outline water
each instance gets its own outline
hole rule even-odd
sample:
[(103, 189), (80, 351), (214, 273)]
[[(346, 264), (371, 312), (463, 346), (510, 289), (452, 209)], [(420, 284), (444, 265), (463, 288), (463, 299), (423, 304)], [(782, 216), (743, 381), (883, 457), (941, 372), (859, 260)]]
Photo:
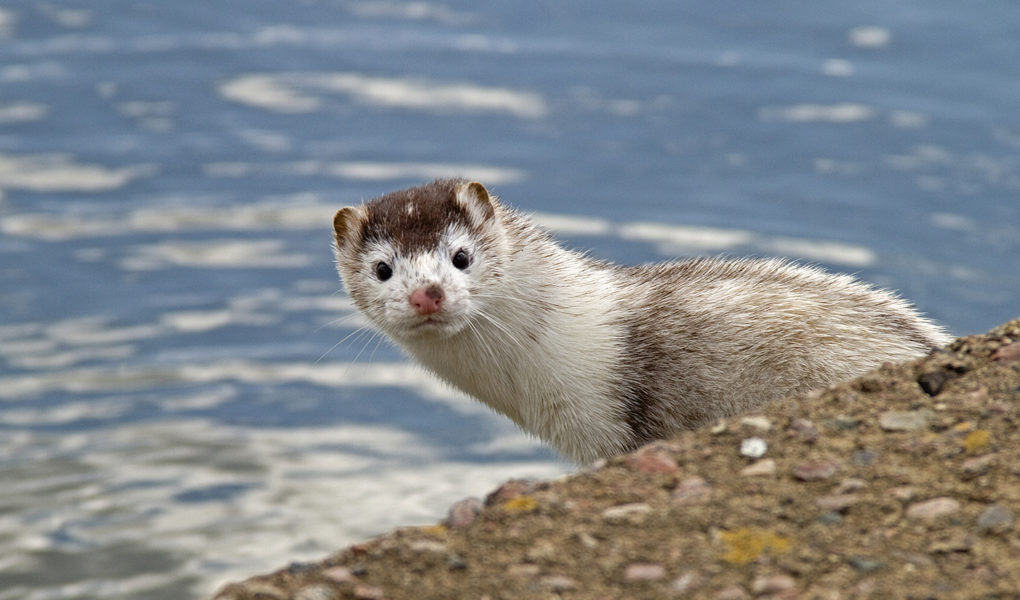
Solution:
[(1020, 60), (1020, 19), (1012, 2), (805, 5), (801, 3), (555, 3), (319, 1), (39, 2), (20, 0), (0, 11), (0, 599), (201, 597), (225, 581), (315, 557), (394, 526), (434, 522), (451, 501), (484, 492), (506, 477), (550, 477), (571, 469), (495, 415), (416, 372), (391, 346), (366, 333), (333, 274), (329, 247), (331, 215), (338, 207), (437, 176), (478, 177), (508, 201), (539, 215), (566, 242), (608, 259), (633, 263), (693, 254), (790, 255), (897, 289), (957, 334), (977, 332), (1020, 314), (1017, 256), (1020, 249)]

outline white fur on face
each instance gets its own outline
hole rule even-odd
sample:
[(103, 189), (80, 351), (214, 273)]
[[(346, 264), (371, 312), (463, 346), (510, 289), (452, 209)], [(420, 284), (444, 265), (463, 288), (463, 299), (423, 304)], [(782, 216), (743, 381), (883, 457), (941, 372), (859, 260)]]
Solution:
[[(363, 279), (357, 287), (359, 293), (368, 295), (364, 300), (365, 312), (378, 328), (396, 339), (409, 339), (429, 335), (449, 336), (458, 332), (470, 323), (476, 304), (472, 291), (479, 289), (485, 269), (485, 257), (478, 251), (476, 242), (465, 229), (451, 226), (434, 250), (406, 256), (398, 253), (392, 244), (379, 242), (366, 246), (363, 252), (364, 271), (355, 275)], [(426, 316), (418, 315), (408, 299), (413, 291), (436, 284), (444, 293), (443, 308), (440, 312)], [(453, 256), (462, 249), (469, 253), (472, 261), (465, 270), (457, 269), (452, 262)], [(393, 271), (392, 278), (381, 282), (374, 273), (378, 262), (386, 262)]]

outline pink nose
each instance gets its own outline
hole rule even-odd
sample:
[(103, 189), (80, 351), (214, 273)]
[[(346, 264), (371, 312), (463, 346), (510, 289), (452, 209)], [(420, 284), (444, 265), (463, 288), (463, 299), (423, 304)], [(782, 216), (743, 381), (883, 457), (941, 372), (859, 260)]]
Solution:
[(429, 315), (440, 311), (442, 303), (444, 299), (444, 291), (437, 285), (433, 284), (423, 288), (416, 289), (410, 294), (409, 301), (419, 315)]

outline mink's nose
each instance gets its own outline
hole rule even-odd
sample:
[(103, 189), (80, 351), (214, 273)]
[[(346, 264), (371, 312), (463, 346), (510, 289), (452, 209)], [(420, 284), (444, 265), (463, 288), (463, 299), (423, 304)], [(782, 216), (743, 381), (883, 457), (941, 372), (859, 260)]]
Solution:
[(424, 288), (417, 288), (409, 295), (409, 301), (419, 315), (429, 315), (440, 311), (442, 303), (445, 297), (442, 288), (435, 284), (432, 284)]

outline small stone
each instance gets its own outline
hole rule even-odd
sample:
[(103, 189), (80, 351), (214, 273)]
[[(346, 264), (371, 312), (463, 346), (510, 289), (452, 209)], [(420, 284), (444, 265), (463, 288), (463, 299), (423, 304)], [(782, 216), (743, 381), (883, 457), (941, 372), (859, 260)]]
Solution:
[(772, 429), (772, 424), (770, 420), (763, 416), (748, 416), (741, 419), (741, 425), (767, 432)]
[(718, 435), (727, 432), (727, 424), (724, 420), (720, 420), (713, 424), (709, 430), (712, 435)]
[(521, 479), (513, 479), (504, 483), (486, 497), (484, 505), (489, 506), (502, 505), (509, 501), (524, 495), (534, 492), (536, 486), (535, 482)]
[(692, 571), (688, 571), (674, 580), (671, 585), (672, 590), (676, 592), (686, 592), (692, 590), (698, 586), (699, 580), (698, 574)]
[(672, 499), (677, 502), (684, 503), (690, 503), (703, 502), (709, 499), (713, 488), (702, 477), (694, 476), (681, 481), (672, 492)]
[(991, 505), (984, 510), (977, 520), (977, 530), (981, 533), (993, 533), (995, 534), (1004, 533), (1010, 530), (1015, 520), (1012, 512), (1004, 506), (1000, 505)]
[(326, 569), (321, 572), (322, 576), (330, 580), (337, 582), (348, 582), (353, 581), (354, 577), (350, 569), (342, 566), (337, 566)]
[(997, 349), (991, 356), (991, 359), (1001, 364), (1005, 364), (1020, 361), (1020, 343), (1011, 343)]
[(917, 381), (921, 388), (930, 396), (936, 396), (941, 392), (944, 385), (948, 379), (948, 375), (945, 371), (939, 370), (922, 374), (918, 377)]
[(444, 553), (448, 550), (446, 544), (433, 540), (413, 540), (408, 543), (408, 548), (414, 551), (426, 553)]
[(840, 513), (836, 512), (826, 512), (821, 514), (818, 518), (818, 522), (824, 525), (830, 526), (833, 525), (837, 525), (843, 522), (843, 517)]
[(820, 433), (816, 425), (808, 419), (798, 418), (791, 423), (790, 430), (797, 438), (806, 443), (814, 443), (819, 439)]
[(641, 522), (652, 510), (650, 505), (646, 503), (631, 503), (612, 507), (605, 509), (602, 513), (602, 517), (608, 521), (613, 522), (622, 522), (626, 521), (633, 522)]
[(796, 584), (793, 578), (787, 575), (778, 574), (776, 575), (770, 575), (760, 576), (754, 579), (751, 584), (751, 590), (755, 595), (776, 594), (790, 590), (794, 588)]
[(446, 564), (450, 570), (465, 570), (468, 566), (467, 562), (460, 554), (452, 553), (446, 557)]
[(744, 456), (755, 458), (759, 458), (764, 455), (767, 450), (767, 443), (763, 439), (756, 437), (743, 439), (740, 446), (740, 454)]
[(775, 475), (777, 469), (775, 461), (772, 459), (762, 459), (744, 468), (740, 471), (740, 475), (745, 476), (768, 476)]
[(793, 467), (792, 472), (795, 478), (801, 481), (815, 481), (827, 479), (833, 476), (839, 470), (839, 463), (836, 461), (822, 461), (820, 462), (811, 462), (801, 463)]
[(599, 541), (593, 536), (589, 533), (583, 531), (576, 534), (577, 540), (584, 546), (589, 549), (593, 549), (599, 546)]
[(515, 564), (509, 566), (506, 571), (508, 575), (515, 577), (522, 577), (524, 578), (536, 576), (541, 572), (541, 566), (534, 564)]
[(835, 490), (835, 494), (848, 494), (862, 489), (868, 486), (868, 484), (865, 480), (857, 478), (848, 478), (843, 480)]
[(653, 581), (661, 579), (665, 577), (666, 571), (662, 565), (653, 563), (635, 563), (627, 566), (625, 573), (625, 579), (629, 581)]
[(882, 429), (888, 431), (913, 431), (926, 428), (931, 417), (928, 411), (888, 411), (881, 413), (879, 420), (879, 424)]
[(364, 584), (360, 584), (354, 587), (353, 594), (359, 600), (382, 600), (385, 596), (384, 592), (380, 587)]
[(975, 457), (965, 460), (960, 466), (960, 475), (962, 479), (967, 480), (985, 474), (998, 462), (998, 454), (987, 454), (987, 455)]
[(445, 524), (451, 529), (458, 529), (466, 527), (472, 523), (483, 508), (483, 504), (481, 500), (473, 497), (469, 497), (459, 501), (452, 505), (448, 512), (447, 518)]
[(906, 551), (895, 549), (891, 549), (889, 554), (893, 557), (917, 567), (923, 567), (925, 568), (934, 567), (935, 563), (930, 557), (922, 553)]
[(816, 499), (816, 504), (821, 510), (840, 513), (846, 511), (847, 509), (860, 501), (860, 497), (856, 494), (839, 494), (835, 495), (822, 496)]
[(294, 600), (335, 600), (339, 597), (329, 586), (321, 584), (315, 584), (306, 586), (300, 588), (293, 596)]
[(855, 466), (866, 467), (872, 464), (878, 456), (877, 452), (867, 449), (862, 449), (854, 452), (851, 456), (851, 463)]
[(954, 513), (960, 510), (961, 506), (957, 500), (947, 497), (939, 497), (914, 504), (907, 508), (906, 513), (907, 517), (916, 519), (931, 520)]
[(726, 587), (719, 591), (715, 596), (715, 600), (748, 600), (750, 597), (744, 589), (738, 585), (734, 584)]
[(564, 575), (548, 575), (541, 579), (542, 584), (554, 592), (563, 592), (571, 590), (577, 587), (577, 582), (573, 579)]
[(882, 562), (872, 558), (864, 556), (851, 556), (848, 560), (852, 567), (858, 571), (864, 573), (876, 571), (883, 566)]
[(670, 455), (660, 452), (645, 452), (630, 456), (626, 459), (628, 464), (634, 470), (650, 474), (674, 474), (679, 470), (676, 462)]
[(911, 486), (901, 486), (897, 487), (891, 488), (888, 491), (890, 495), (899, 500), (904, 501), (910, 501), (916, 496), (916, 490)]
[(839, 415), (834, 419), (832, 420), (831, 425), (836, 429), (849, 431), (855, 429), (860, 423), (860, 419), (846, 415)]

